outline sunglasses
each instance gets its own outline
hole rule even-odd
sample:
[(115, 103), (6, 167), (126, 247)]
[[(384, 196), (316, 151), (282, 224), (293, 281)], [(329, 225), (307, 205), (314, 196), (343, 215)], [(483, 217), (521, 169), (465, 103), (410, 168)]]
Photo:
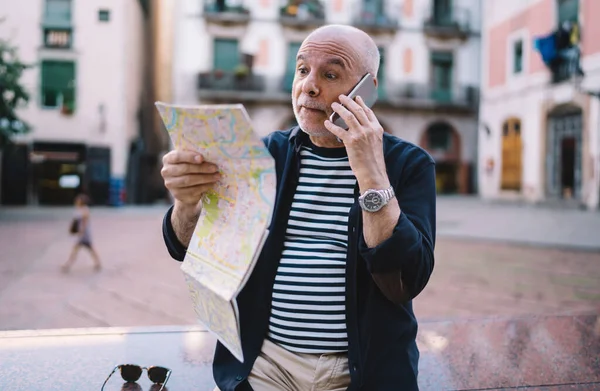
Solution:
[(126, 364), (122, 365), (119, 365), (114, 368), (103, 384), (101, 390), (103, 391), (106, 384), (112, 375), (118, 370), (120, 370), (122, 379), (130, 383), (137, 382), (145, 368), (147, 370), (149, 379), (154, 383), (162, 385), (159, 391), (163, 390), (171, 374), (171, 370), (167, 368), (156, 366), (152, 366), (147, 368), (131, 364)]

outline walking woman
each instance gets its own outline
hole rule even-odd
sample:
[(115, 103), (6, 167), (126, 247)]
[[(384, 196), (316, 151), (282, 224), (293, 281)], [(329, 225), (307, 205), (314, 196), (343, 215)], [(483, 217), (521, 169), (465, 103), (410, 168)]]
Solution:
[(72, 233), (77, 235), (77, 240), (66, 263), (62, 265), (62, 271), (67, 274), (75, 261), (80, 248), (85, 247), (90, 253), (94, 262), (94, 270), (98, 272), (101, 268), (100, 258), (92, 245), (91, 237), (90, 222), (89, 198), (83, 194), (79, 194), (75, 199), (75, 205), (76, 211), (71, 232)]

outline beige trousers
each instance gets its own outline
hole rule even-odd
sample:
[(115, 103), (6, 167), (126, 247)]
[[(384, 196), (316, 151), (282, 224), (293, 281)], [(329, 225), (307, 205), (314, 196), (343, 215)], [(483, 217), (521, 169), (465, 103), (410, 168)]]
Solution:
[[(256, 360), (248, 380), (254, 391), (345, 391), (350, 384), (350, 376), (348, 362), (346, 353), (314, 354), (307, 354), (291, 352), (270, 341), (265, 339), (259, 356)], [(220, 391), (216, 387), (214, 391)]]

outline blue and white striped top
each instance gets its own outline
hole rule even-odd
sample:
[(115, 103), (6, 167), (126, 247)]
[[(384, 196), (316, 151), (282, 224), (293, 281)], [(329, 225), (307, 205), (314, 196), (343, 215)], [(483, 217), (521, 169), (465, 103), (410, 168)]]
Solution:
[(291, 351), (305, 353), (345, 352), (348, 348), (345, 311), (345, 274), (348, 239), (348, 214), (354, 199), (355, 177), (350, 168), (345, 148), (326, 149), (311, 145), (302, 148), (299, 182), (293, 201), (287, 227), (283, 251), (274, 284), (268, 338), (272, 341)]

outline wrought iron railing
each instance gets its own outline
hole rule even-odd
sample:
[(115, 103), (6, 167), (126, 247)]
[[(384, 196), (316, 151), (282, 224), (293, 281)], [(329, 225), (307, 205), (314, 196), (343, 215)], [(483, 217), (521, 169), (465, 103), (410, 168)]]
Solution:
[(325, 21), (325, 8), (322, 2), (318, 0), (303, 0), (301, 1), (285, 1), (280, 9), (280, 21), (282, 24), (293, 25), (322, 25)]
[(438, 12), (432, 7), (429, 16), (425, 18), (424, 27), (426, 32), (448, 35), (459, 34), (468, 34), (472, 28), (471, 13), (469, 9), (456, 7), (452, 8), (451, 12)]
[(198, 88), (208, 90), (242, 91), (265, 91), (265, 81), (263, 76), (250, 73), (245, 75), (237, 75), (233, 72), (228, 72), (214, 71), (212, 72), (200, 73), (198, 79)]

